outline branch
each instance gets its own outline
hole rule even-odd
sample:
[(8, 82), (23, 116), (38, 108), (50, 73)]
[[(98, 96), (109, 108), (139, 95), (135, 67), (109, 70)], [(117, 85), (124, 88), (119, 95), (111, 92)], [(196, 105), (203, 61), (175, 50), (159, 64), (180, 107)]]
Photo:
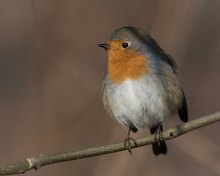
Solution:
[[(0, 167), (0, 175), (6, 175), (19, 174), (24, 173), (29, 170), (34, 169), (36, 170), (43, 166), (51, 164), (56, 163), (67, 161), (74, 160), (101, 155), (127, 150), (127, 147), (124, 146), (124, 143), (116, 143), (118, 144), (113, 144), (105, 146), (95, 147), (79, 151), (73, 151), (55, 154), (41, 154), (37, 156), (24, 159), (15, 164), (11, 165), (5, 166)], [(199, 128), (216, 122), (220, 120), (220, 112), (216, 112), (216, 113), (211, 114), (191, 121), (177, 126), (173, 128), (171, 128), (163, 132), (163, 139), (165, 140), (169, 140)], [(131, 144), (131, 148), (135, 148), (151, 144), (155, 142), (154, 134), (144, 138), (140, 138), (136, 140), (136, 144)]]

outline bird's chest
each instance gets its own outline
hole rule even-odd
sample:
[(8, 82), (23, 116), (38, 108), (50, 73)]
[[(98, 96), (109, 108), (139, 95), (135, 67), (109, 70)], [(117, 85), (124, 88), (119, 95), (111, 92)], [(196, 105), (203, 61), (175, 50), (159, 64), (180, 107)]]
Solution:
[(104, 98), (107, 103), (108, 107), (110, 111), (120, 124), (124, 124), (123, 123), (127, 125), (130, 121), (138, 127), (147, 126), (151, 123), (153, 123), (155, 117), (160, 118), (160, 113), (162, 113), (164, 107), (163, 90), (157, 79), (153, 76), (148, 75), (136, 80), (128, 80), (124, 81), (120, 84), (110, 84), (106, 86), (105, 91), (106, 98)]

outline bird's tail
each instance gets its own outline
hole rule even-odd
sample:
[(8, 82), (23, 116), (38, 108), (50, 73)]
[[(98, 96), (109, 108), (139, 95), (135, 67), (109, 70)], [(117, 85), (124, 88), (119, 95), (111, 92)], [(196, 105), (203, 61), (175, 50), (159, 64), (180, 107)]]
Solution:
[(153, 153), (157, 156), (160, 154), (164, 154), (164, 156), (167, 152), (167, 147), (165, 142), (163, 141), (159, 141), (161, 142), (157, 142), (153, 144), (152, 145)]
[[(165, 141), (159, 139), (159, 141), (156, 141), (158, 142), (152, 144), (153, 153), (157, 156), (160, 154), (164, 154), (164, 156), (167, 152), (167, 147)], [(161, 131), (162, 133), (163, 129), (161, 124), (159, 125), (158, 125), (154, 127), (150, 128), (150, 130), (151, 134), (155, 134), (156, 135), (155, 133), (158, 133), (159, 130), (159, 134), (158, 134), (159, 136)]]

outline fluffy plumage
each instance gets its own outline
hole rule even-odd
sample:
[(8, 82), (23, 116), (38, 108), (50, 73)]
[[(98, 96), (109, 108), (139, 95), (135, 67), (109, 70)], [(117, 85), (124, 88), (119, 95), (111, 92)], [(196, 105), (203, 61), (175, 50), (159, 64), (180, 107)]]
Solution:
[[(188, 120), (187, 107), (186, 99), (176, 73), (176, 63), (169, 55), (165, 53), (153, 39), (141, 29), (133, 27), (124, 27), (115, 31), (110, 40), (106, 45), (108, 54), (108, 65), (105, 77), (103, 81), (103, 100), (105, 107), (110, 114), (116, 119), (118, 123), (125, 127), (129, 128), (133, 127), (132, 131), (135, 132), (140, 129), (149, 127), (151, 133), (155, 133), (158, 129), (162, 131), (162, 122), (167, 118), (178, 112), (181, 119), (185, 122)], [(159, 143), (154, 143), (153, 148), (154, 154), (157, 155), (161, 153), (166, 154), (167, 149), (164, 140)], [(126, 44), (126, 48), (122, 47), (125, 42)]]

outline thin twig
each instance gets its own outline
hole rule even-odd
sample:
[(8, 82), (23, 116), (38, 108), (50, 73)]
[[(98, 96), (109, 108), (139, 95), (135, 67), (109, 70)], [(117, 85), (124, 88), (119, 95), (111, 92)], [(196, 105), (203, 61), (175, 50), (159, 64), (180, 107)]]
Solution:
[[(37, 156), (24, 159), (15, 164), (11, 165), (5, 166), (0, 167), (0, 175), (6, 175), (19, 174), (24, 173), (29, 170), (34, 169), (36, 170), (43, 166), (51, 164), (56, 163), (74, 160), (101, 155), (127, 150), (127, 147), (123, 145), (125, 144), (123, 142), (121, 143), (113, 144), (105, 146), (95, 147), (79, 151), (72, 151), (56, 154), (41, 154)], [(163, 132), (163, 139), (165, 140), (169, 140), (184, 134), (201, 127), (220, 121), (220, 112), (216, 112), (216, 113), (211, 114), (191, 121), (177, 126), (173, 128), (171, 128)], [(131, 148), (135, 148), (151, 144), (155, 142), (154, 134), (144, 138), (141, 138), (136, 140), (136, 144), (131, 144)]]

